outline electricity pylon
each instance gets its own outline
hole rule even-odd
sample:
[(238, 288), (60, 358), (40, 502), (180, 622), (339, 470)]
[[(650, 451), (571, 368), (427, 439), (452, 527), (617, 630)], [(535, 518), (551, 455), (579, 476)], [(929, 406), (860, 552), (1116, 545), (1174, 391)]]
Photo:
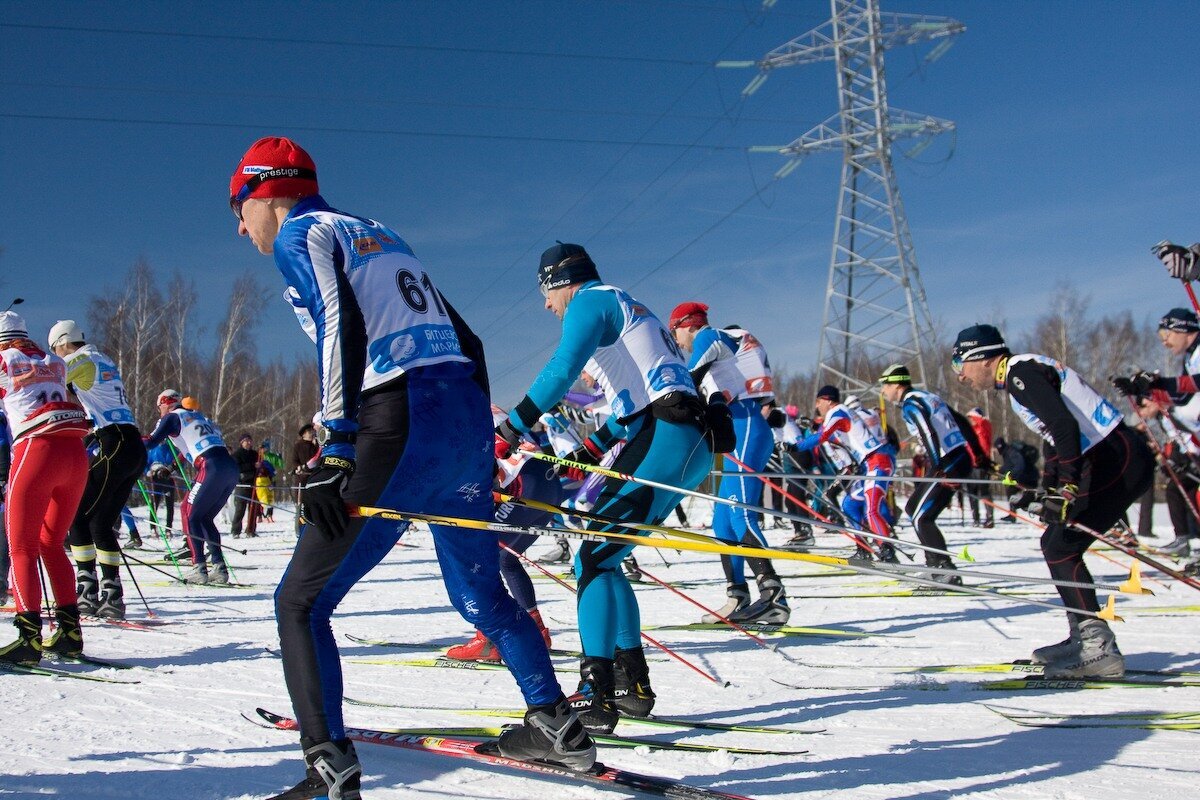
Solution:
[(757, 62), (725, 62), (722, 66), (757, 66), (760, 72), (742, 93), (753, 94), (776, 68), (834, 60), (836, 64), (840, 111), (782, 148), (761, 148), (793, 157), (775, 174), (780, 178), (793, 170), (811, 153), (839, 148), (843, 151), (842, 178), (818, 354), (818, 381), (861, 390), (867, 386), (855, 376), (853, 353), (862, 363), (901, 362), (908, 364), (917, 382), (927, 379), (922, 345), (933, 344), (933, 327), (892, 162), (892, 141), (902, 138), (929, 137), (955, 128), (951, 121), (888, 108), (883, 53), (889, 47), (942, 39), (925, 58), (926, 63), (938, 58), (950, 46), (951, 37), (965, 30), (963, 23), (944, 17), (880, 12), (878, 0), (831, 0), (832, 16), (826, 23), (774, 50)]

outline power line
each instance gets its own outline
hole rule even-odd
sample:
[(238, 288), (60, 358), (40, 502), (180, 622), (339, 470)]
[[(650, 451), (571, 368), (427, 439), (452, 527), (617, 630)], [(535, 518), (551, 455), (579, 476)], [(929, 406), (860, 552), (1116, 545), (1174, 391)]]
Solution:
[(367, 49), (467, 55), (489, 55), (561, 59), (570, 60), (679, 66), (712, 66), (713, 62), (655, 57), (613, 55), (454, 46), (364, 42), (360, 40), (308, 39), (302, 38), (189, 32), (126, 28), (109, 28), (40, 24), (12, 23), (0, 23), (0, 28), (77, 33), (121, 35), (237, 42), (259, 45), (270, 43), (315, 46), (351, 47), (358, 51)]
[[(241, 91), (193, 89), (162, 86), (130, 86), (42, 82), (0, 81), (0, 86), (29, 89), (58, 89), (91, 92), (107, 91), (125, 93), (138, 93), (198, 97), (285, 100), (318, 103), (340, 103), (360, 107), (367, 105), (402, 108), (416, 106), (435, 108), (455, 108), (471, 110), (537, 112), (579, 115), (606, 116), (624, 118), (661, 118), (660, 114), (617, 109), (602, 109), (578, 107), (518, 105), (511, 104), (434, 101), (414, 99), (389, 100), (378, 96), (360, 96)], [(793, 125), (804, 122), (795, 118), (741, 117), (744, 122), (773, 123)], [(676, 114), (674, 118), (705, 122), (724, 119), (728, 116), (728, 112), (722, 115)]]
[(420, 131), (400, 129), (379, 129), (277, 124), (141, 119), (134, 118), (23, 114), (0, 112), (0, 118), (40, 121), (58, 121), (203, 128), (284, 130), (304, 132), (380, 135), (468, 140), (482, 140), (563, 144), (584, 144), (634, 146), (665, 148), (696, 148), (708, 150), (743, 151), (745, 147), (718, 145), (699, 145), (683, 142), (662, 142), (639, 140), (624, 140), (570, 137), (527, 136), (496, 134), (470, 134), (440, 131)]

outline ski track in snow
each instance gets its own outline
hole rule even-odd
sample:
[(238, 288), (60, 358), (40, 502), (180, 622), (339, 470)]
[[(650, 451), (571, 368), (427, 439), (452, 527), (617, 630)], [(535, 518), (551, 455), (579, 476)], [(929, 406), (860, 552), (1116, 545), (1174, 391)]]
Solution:
[[(887, 587), (865, 576), (786, 577), (795, 625), (844, 627), (905, 638), (769, 640), (801, 662), (848, 665), (839, 669), (798, 667), (734, 632), (657, 631), (653, 635), (733, 686), (721, 689), (675, 661), (651, 664), (658, 712), (666, 716), (827, 729), (824, 734), (792, 737), (621, 727), (623, 734), (701, 743), (810, 750), (806, 756), (749, 756), (601, 749), (601, 760), (621, 767), (755, 798), (851, 797), (866, 800), (939, 800), (943, 798), (1095, 798), (1195, 796), (1197, 732), (1139, 730), (1022, 728), (984, 708), (984, 704), (1051, 713), (1200, 710), (1200, 687), (1027, 692), (978, 691), (973, 685), (1017, 674), (910, 674), (885, 671), (888, 666), (1009, 661), (1066, 635), (1062, 614), (1013, 602), (967, 597), (820, 597)], [(278, 647), (271, 596), (293, 543), (289, 514), (251, 539), (225, 540), (250, 554), (227, 554), (236, 576), (253, 589), (149, 586), (165, 579), (146, 567), (134, 567), (151, 606), (169, 625), (147, 631), (86, 624), (86, 653), (149, 669), (97, 672), (140, 684), (120, 685), (1, 673), (0, 798), (171, 798), (205, 800), (266, 797), (293, 785), (303, 773), (296, 735), (256, 727), (240, 717), (259, 706), (290, 715), (280, 661), (266, 650)], [(372, 655), (413, 658), (468, 638), (471, 632), (445, 599), (429, 534), (419, 527), (402, 540), (418, 548), (398, 548), (351, 592), (333, 622), (343, 658)], [(359, 744), (367, 798), (617, 798), (635, 795), (486, 768), (434, 755)], [(360, 699), (429, 707), (519, 707), (521, 697), (508, 673), (345, 664), (346, 695)], [(1196, 640), (1200, 614), (1130, 615), (1115, 628), (1130, 669), (1200, 669)], [(991, 531), (963, 525), (955, 508), (942, 526), (953, 552), (969, 546), (979, 569), (1045, 577), (1034, 529), (1000, 523)], [(684, 590), (712, 608), (725, 602), (717, 559), (665, 551), (669, 567), (651, 550), (637, 552), (643, 567), (666, 581), (712, 581)], [(431, 711), (345, 706), (347, 724), (366, 727), (497, 725), (507, 720)], [(645, 626), (697, 621), (701, 611), (660, 587), (638, 586)], [(575, 628), (573, 596), (547, 580), (536, 582), (541, 607), (554, 628)], [(1168, 581), (1169, 591), (1150, 583), (1157, 597), (1119, 597), (1117, 613), (1155, 606), (1200, 604), (1200, 594)], [(427, 652), (353, 644), (342, 634), (431, 644)], [(1093, 555), (1087, 559), (1098, 582), (1118, 583), (1126, 577), (1118, 567)], [(776, 562), (781, 574), (798, 576), (823, 570), (811, 564)], [(146, 613), (126, 577), (128, 614), (140, 620)], [(706, 520), (711, 509), (690, 498), (684, 505), (692, 522)], [(1159, 543), (1170, 540), (1165, 506), (1155, 508)], [(556, 647), (578, 648), (574, 632), (555, 636)], [(791, 532), (767, 530), (770, 542), (781, 545)], [(575, 681), (559, 676), (569, 694)], [(787, 688), (770, 679), (808, 688)]]

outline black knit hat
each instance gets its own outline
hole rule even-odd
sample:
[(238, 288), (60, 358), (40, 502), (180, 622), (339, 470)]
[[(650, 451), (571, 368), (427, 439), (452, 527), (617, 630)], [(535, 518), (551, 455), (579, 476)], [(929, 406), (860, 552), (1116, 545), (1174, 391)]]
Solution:
[(836, 402), (840, 402), (841, 397), (839, 389), (832, 385), (825, 385), (819, 389), (816, 395), (818, 399), (824, 398)]
[(1200, 321), (1192, 310), (1180, 307), (1169, 310), (1160, 320), (1158, 328), (1176, 332), (1191, 333), (1200, 332)]
[(968, 361), (985, 360), (994, 356), (1009, 354), (1009, 350), (1003, 337), (996, 327), (988, 324), (977, 324), (962, 330), (958, 333), (953, 349), (953, 356), (960, 361), (964, 362)]
[(597, 268), (589, 255), (581, 245), (559, 242), (544, 251), (541, 257), (537, 274), (539, 285), (544, 294), (552, 289), (599, 279)]

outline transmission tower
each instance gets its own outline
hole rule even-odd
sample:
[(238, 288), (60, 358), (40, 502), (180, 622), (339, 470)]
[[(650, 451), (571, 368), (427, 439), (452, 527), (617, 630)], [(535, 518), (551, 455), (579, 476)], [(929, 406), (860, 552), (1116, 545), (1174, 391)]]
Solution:
[(941, 39), (924, 59), (928, 63), (941, 56), (951, 44), (951, 37), (965, 30), (963, 23), (944, 17), (880, 12), (878, 0), (831, 0), (832, 16), (827, 22), (774, 50), (757, 62), (725, 62), (723, 66), (756, 66), (761, 71), (742, 92), (747, 95), (757, 91), (773, 69), (833, 60), (836, 64), (840, 111), (782, 148), (761, 148), (793, 157), (776, 174), (779, 178), (794, 170), (809, 153), (840, 148), (843, 152), (843, 169), (818, 354), (818, 381), (861, 390), (867, 386), (855, 377), (853, 354), (870, 363), (885, 361), (908, 363), (918, 383), (927, 380), (922, 344), (933, 343), (933, 327), (892, 162), (892, 141), (903, 138), (926, 138), (914, 151), (927, 145), (932, 136), (955, 128), (951, 121), (888, 108), (883, 55), (887, 48)]

